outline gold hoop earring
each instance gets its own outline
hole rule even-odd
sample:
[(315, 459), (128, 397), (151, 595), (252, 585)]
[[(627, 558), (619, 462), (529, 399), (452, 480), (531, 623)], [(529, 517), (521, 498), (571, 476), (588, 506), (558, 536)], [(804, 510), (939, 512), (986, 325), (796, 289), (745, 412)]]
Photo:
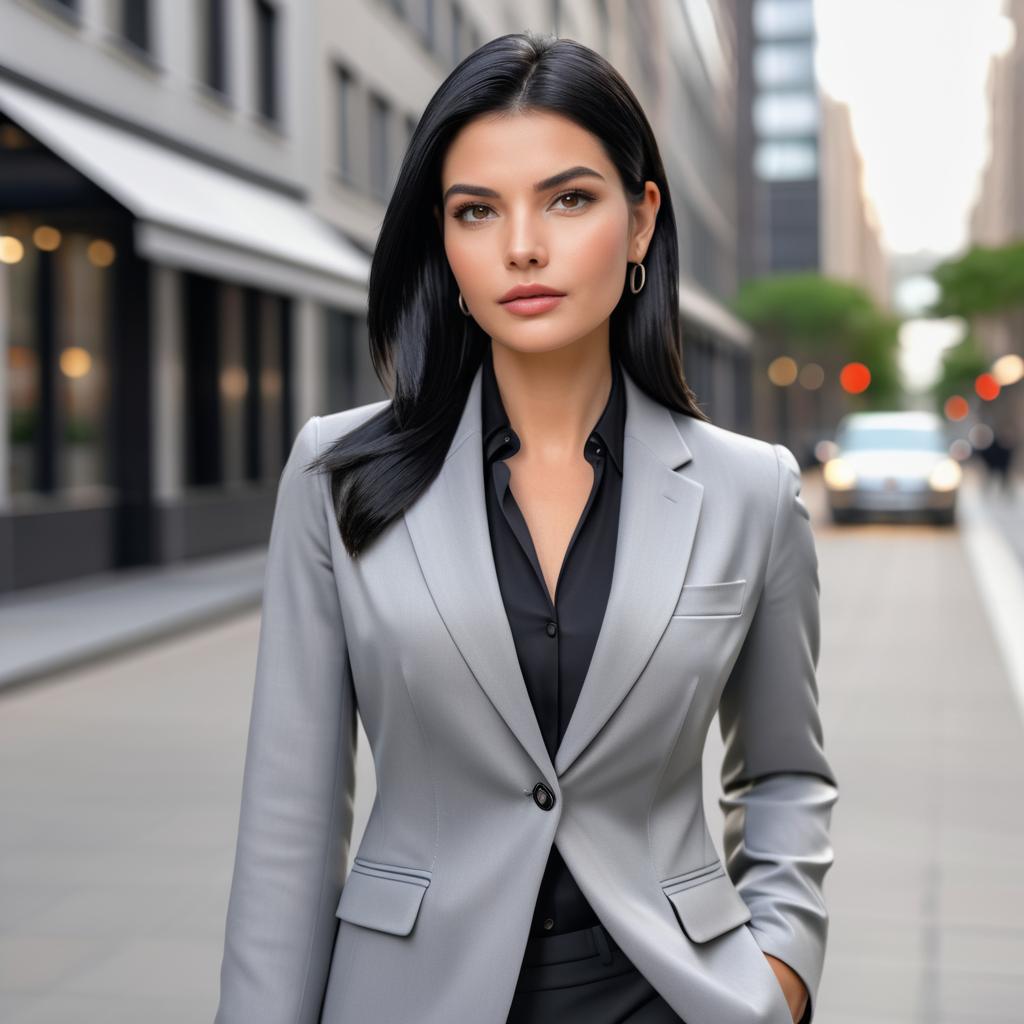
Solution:
[[(630, 286), (632, 293), (637, 294), (643, 289), (646, 279), (646, 271), (643, 263), (636, 263), (632, 268), (630, 276)], [(636, 283), (636, 272), (638, 268), (641, 272), (641, 279), (638, 287)]]
[(463, 295), (460, 290), (458, 298), (458, 302), (460, 309), (464, 315), (469, 316), (471, 315), (469, 310), (464, 301)]

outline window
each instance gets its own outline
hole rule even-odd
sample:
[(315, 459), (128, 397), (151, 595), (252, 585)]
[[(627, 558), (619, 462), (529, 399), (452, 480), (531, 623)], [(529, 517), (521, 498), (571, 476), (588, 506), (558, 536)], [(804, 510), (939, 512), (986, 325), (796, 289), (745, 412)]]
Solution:
[(422, 24), (421, 29), (425, 45), (432, 52), (437, 44), (436, 31), (436, 23), (435, 0), (423, 0), (422, 5)]
[(353, 77), (345, 67), (337, 65), (335, 78), (336, 82), (336, 99), (337, 109), (336, 118), (337, 140), (337, 169), (341, 178), (347, 182), (352, 182), (352, 141), (351, 106), (353, 90)]
[(451, 10), (451, 55), (453, 64), (459, 63), (462, 57), (463, 14), (461, 8), (457, 3), (453, 3)]
[(754, 157), (755, 174), (763, 180), (801, 180), (815, 177), (818, 169), (816, 147), (812, 141), (774, 141), (757, 146)]
[(220, 93), (227, 94), (228, 90), (227, 77), (227, 41), (225, 0), (201, 0), (202, 14), (202, 25), (201, 76), (206, 85)]
[(350, 408), (358, 402), (356, 355), (356, 341), (357, 327), (355, 314), (332, 307), (325, 307), (327, 351), (326, 355), (327, 383), (325, 396), (328, 412), (334, 412)]
[(550, 18), (553, 33), (557, 36), (561, 33), (562, 12), (562, 4), (561, 0), (549, 0)]
[(810, 84), (814, 79), (813, 56), (812, 48), (805, 43), (791, 44), (772, 43), (758, 46), (754, 49), (753, 62), (755, 81), (759, 87), (773, 87), (798, 86)]
[(754, 33), (760, 38), (769, 38), (806, 37), (812, 35), (814, 30), (814, 14), (812, 0), (757, 0), (753, 13)]
[(376, 94), (371, 94), (369, 154), (370, 158), (370, 184), (374, 195), (383, 200), (387, 198), (390, 190), (390, 155), (388, 142), (391, 108), (387, 100)]
[(123, 38), (139, 49), (147, 52), (151, 51), (150, 27), (150, 0), (122, 0), (121, 11), (121, 31)]
[(0, 286), (7, 296), (7, 375), (0, 378), (7, 394), (10, 454), (8, 486), (13, 496), (55, 492), (88, 498), (113, 486), (113, 439), (111, 431), (112, 344), (114, 325), (114, 297), (117, 250), (98, 219), (91, 225), (91, 214), (53, 212), (45, 215), (10, 214), (0, 217)]
[(277, 12), (274, 6), (266, 0), (255, 0), (255, 41), (256, 49), (255, 62), (257, 78), (256, 85), (258, 113), (269, 121), (276, 121), (278, 117), (278, 105), (277, 28)]
[(756, 97), (752, 109), (753, 123), (758, 134), (765, 136), (803, 135), (816, 133), (818, 118), (816, 98), (809, 92), (766, 92)]
[(36, 0), (40, 5), (53, 11), (57, 14), (67, 18), (71, 21), (77, 23), (79, 19), (79, 5), (78, 0)]
[(188, 271), (184, 272), (186, 340), (184, 366), (186, 401), (186, 483), (193, 487), (233, 485), (275, 481), (284, 462), (292, 412), (289, 399), (291, 301), (284, 297)]

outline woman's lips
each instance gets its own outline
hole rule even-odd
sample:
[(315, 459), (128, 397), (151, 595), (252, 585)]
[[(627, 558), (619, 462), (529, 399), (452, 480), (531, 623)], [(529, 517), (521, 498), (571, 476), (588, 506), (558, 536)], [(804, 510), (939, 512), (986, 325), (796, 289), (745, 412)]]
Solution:
[(519, 315), (533, 315), (545, 312), (557, 306), (565, 296), (561, 295), (539, 295), (528, 297), (520, 298), (500, 303), (509, 312)]

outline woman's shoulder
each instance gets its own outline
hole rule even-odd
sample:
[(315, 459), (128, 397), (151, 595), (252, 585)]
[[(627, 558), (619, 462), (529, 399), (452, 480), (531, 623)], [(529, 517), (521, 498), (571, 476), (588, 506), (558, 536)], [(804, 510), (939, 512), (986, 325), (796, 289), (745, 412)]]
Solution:
[(702, 475), (712, 472), (723, 474), (733, 481), (742, 483), (754, 493), (773, 499), (778, 493), (785, 475), (796, 476), (798, 486), (801, 471), (796, 457), (786, 445), (761, 439), (682, 413), (673, 412), (673, 418), (694, 459), (694, 471)]
[(383, 399), (317, 417), (319, 434), (319, 449), (324, 449), (344, 435), (360, 426), (382, 410), (390, 405), (392, 399)]
[(791, 451), (781, 443), (771, 442), (682, 413), (672, 412), (676, 425), (695, 458), (703, 455), (754, 468), (767, 466), (770, 470), (775, 471), (778, 457), (796, 463)]

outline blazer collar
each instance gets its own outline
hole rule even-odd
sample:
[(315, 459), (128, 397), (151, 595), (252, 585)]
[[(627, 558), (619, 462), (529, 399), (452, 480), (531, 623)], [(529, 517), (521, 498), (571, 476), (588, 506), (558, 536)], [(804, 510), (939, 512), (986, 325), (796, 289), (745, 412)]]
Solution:
[(675, 608), (689, 562), (702, 503), (703, 484), (677, 471), (693, 458), (670, 410), (646, 394), (621, 366), (626, 402), (622, 492), (613, 577), (605, 615), (577, 704), (552, 764), (532, 707), (501, 596), (488, 532), (482, 467), (483, 450), (481, 402), (482, 368), (478, 368), (445, 460), (437, 476), (403, 515), (423, 576), (446, 627), (476, 679), (504, 721), (549, 782), (566, 774), (626, 697), (653, 653)]

